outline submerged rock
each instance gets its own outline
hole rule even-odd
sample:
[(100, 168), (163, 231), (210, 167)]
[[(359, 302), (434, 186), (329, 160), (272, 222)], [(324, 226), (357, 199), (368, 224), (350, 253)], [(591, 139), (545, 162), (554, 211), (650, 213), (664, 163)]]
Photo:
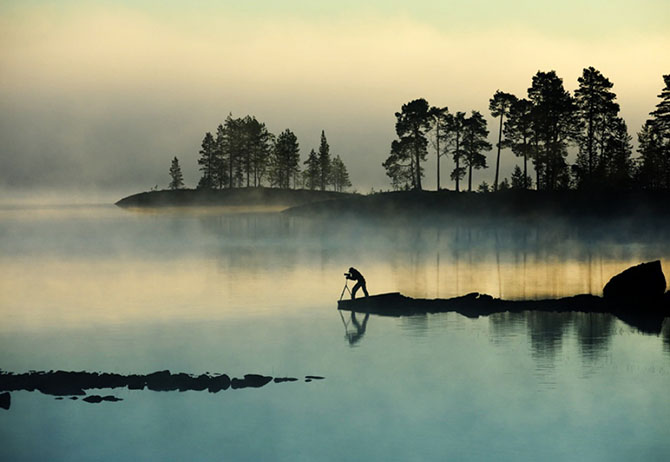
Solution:
[(84, 398), (83, 397), (83, 401), (90, 403), (99, 403), (103, 401), (117, 402), (123, 400), (120, 398), (118, 398), (112, 395), (103, 396), (97, 395), (92, 395)]
[(661, 264), (659, 260), (645, 263), (629, 268), (610, 279), (603, 289), (603, 297), (608, 304), (645, 311), (655, 311), (662, 305), (666, 288), (666, 281), (662, 269)]
[(9, 409), (11, 405), (11, 396), (9, 392), (3, 392), (5, 393), (0, 393), (0, 408), (7, 410), (9, 410)]
[(258, 388), (262, 387), (274, 379), (269, 376), (265, 376), (257, 374), (246, 374), (243, 379), (233, 378), (231, 382), (231, 386), (233, 389), (250, 388)]

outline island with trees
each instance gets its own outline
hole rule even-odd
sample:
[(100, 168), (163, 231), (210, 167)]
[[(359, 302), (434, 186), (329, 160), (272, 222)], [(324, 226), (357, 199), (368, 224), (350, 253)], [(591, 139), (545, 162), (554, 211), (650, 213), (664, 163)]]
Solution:
[[(297, 206), (293, 213), (414, 213), (428, 210), (469, 214), (542, 213), (548, 211), (565, 213), (620, 214), (633, 213), (642, 208), (656, 213), (664, 211), (670, 201), (670, 74), (663, 76), (664, 86), (658, 96), (660, 100), (637, 134), (637, 156), (633, 151), (632, 137), (622, 116), (613, 83), (597, 69), (588, 66), (578, 79), (576, 91), (569, 92), (555, 71), (539, 71), (533, 76), (525, 97), (498, 90), (489, 99), (489, 111), (495, 122), (495, 147), (489, 140), (487, 121), (480, 111), (450, 111), (448, 107), (431, 106), (426, 99), (420, 98), (407, 102), (396, 114), (395, 130), (397, 138), (390, 143), (390, 153), (382, 163), (390, 182), (390, 190), (365, 195), (345, 193), (352, 185), (345, 165), (339, 156), (332, 157), (324, 130), (317, 150), (311, 149), (305, 161), (301, 161), (299, 140), (289, 128), (275, 136), (253, 116), (235, 118), (230, 115), (216, 130), (205, 134), (199, 152), (198, 165), (202, 175), (195, 189), (185, 189), (178, 158), (174, 157), (171, 164), (169, 190), (148, 192), (128, 197), (118, 202), (120, 206), (266, 204)], [(435, 154), (436, 191), (424, 191), (423, 180), (429, 170), (428, 159), (430, 150)], [(510, 178), (500, 178), (501, 157), (509, 150), (519, 161), (514, 167)], [(492, 181), (473, 185), (473, 171), (489, 168), (489, 164), (495, 165)], [(441, 168), (448, 160), (451, 164), (449, 175), (454, 189), (444, 189)], [(492, 151), (496, 154), (490, 161), (486, 154)]]

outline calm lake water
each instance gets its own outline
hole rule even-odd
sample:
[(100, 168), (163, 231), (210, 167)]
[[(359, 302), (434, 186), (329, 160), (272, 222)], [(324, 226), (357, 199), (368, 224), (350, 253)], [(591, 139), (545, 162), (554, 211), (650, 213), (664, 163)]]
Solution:
[[(670, 460), (670, 328), (667, 322), (661, 335), (646, 335), (609, 315), (533, 313), (505, 314), (469, 319), (454, 313), (396, 318), (371, 316), (366, 323), (336, 309), (347, 269), (353, 265), (365, 275), (371, 293), (398, 291), (414, 297), (449, 297), (476, 291), (509, 299), (550, 298), (583, 293), (599, 294), (611, 276), (634, 264), (660, 258), (667, 275), (670, 268), (670, 239), (667, 224), (647, 223), (468, 223), (427, 218), (420, 222), (311, 220), (274, 213), (243, 213), (221, 209), (136, 211), (100, 206), (1, 207), (0, 216), (0, 369), (11, 372), (77, 370), (143, 374), (165, 369), (196, 374), (216, 372), (239, 377), (248, 373), (297, 377), (300, 381), (244, 390), (160, 392), (119, 389), (88, 392), (115, 395), (124, 401), (90, 404), (27, 391), (12, 392), (12, 408), (0, 411), (0, 461), (206, 460), (461, 461), (593, 461)], [(324, 380), (304, 382), (306, 375), (324, 376)]]

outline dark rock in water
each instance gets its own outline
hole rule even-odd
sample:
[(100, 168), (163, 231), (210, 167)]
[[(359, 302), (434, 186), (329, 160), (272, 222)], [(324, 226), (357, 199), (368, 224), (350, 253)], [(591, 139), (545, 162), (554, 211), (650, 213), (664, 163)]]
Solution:
[(274, 383), (293, 382), (297, 381), (298, 380), (297, 378), (289, 377), (278, 377), (274, 378)]
[(216, 376), (209, 378), (209, 382), (208, 391), (212, 393), (215, 393), (222, 390), (227, 390), (230, 386), (231, 382), (229, 376), (225, 374)]
[(9, 409), (11, 405), (11, 396), (9, 392), (3, 392), (5, 393), (0, 393), (0, 408), (7, 410), (9, 410)]
[(145, 380), (143, 376), (132, 374), (127, 377), (126, 380), (127, 386), (129, 390), (143, 390), (145, 386)]
[(56, 396), (55, 400), (61, 400), (65, 399), (61, 396), (57, 397)]
[(245, 374), (244, 379), (232, 378), (231, 385), (233, 389), (248, 388), (246, 387), (255, 388), (259, 388), (263, 386), (272, 381), (272, 377), (255, 374)]
[(613, 277), (605, 286), (603, 290), (603, 297), (608, 304), (638, 311), (654, 311), (662, 304), (666, 285), (666, 281), (659, 260), (632, 267)]
[(77, 396), (74, 396), (70, 397), (70, 400), (78, 400), (78, 397)]
[(83, 398), (83, 401), (90, 403), (99, 403), (103, 401), (107, 401), (114, 402), (121, 401), (122, 399), (111, 395), (105, 396), (96, 395), (92, 395), (90, 396), (85, 397), (87, 398)]
[(308, 375), (304, 377), (307, 379), (314, 380), (322, 380), (325, 378), (322, 376)]

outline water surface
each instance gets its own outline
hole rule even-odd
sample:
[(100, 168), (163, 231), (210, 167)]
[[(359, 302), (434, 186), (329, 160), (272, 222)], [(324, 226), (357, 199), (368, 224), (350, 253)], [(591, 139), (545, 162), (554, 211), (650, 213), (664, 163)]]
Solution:
[(670, 328), (659, 336), (645, 335), (609, 315), (576, 313), (520, 313), (468, 319), (454, 313), (395, 318), (352, 316), (335, 310), (348, 266), (356, 266), (366, 277), (371, 294), (396, 290), (413, 297), (448, 297), (476, 291), (510, 299), (538, 299), (599, 292), (610, 277), (633, 264), (660, 258), (665, 269), (670, 268), (670, 239), (654, 224), (608, 223), (466, 223), (428, 218), (422, 223), (357, 220), (313, 220), (274, 213), (244, 213), (213, 209), (138, 212), (103, 206), (4, 207), (0, 211), (0, 368), (6, 371), (67, 370), (144, 373), (165, 369), (187, 373), (224, 372), (236, 377), (248, 373), (302, 377), (311, 374), (326, 376), (324, 381), (271, 384), (256, 390), (229, 390), (220, 393), (108, 390), (124, 401), (96, 404), (57, 399), (37, 392), (14, 392), (10, 411), (0, 410), (0, 460), (439, 460), (664, 460), (670, 456), (669, 427)]

